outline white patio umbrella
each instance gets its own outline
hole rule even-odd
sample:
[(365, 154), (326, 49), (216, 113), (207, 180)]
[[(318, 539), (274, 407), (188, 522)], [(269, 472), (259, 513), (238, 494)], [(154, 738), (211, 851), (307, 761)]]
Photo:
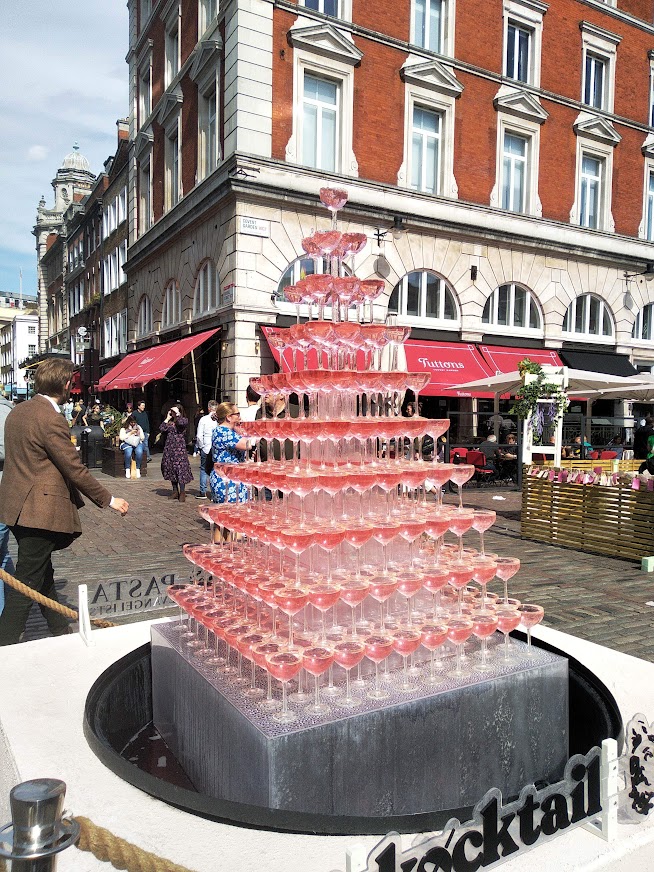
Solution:
[(592, 400), (601, 398), (604, 399), (621, 399), (629, 401), (650, 402), (654, 402), (654, 376), (647, 374), (639, 374), (628, 379), (629, 384), (616, 388), (598, 389), (588, 394), (587, 399)]
[[(633, 377), (622, 377), (590, 371), (573, 369), (564, 367), (564, 371), (567, 377), (567, 392), (587, 396), (591, 394), (598, 396), (600, 392), (604, 392), (608, 390), (634, 390), (634, 382)], [(518, 371), (514, 371), (462, 384), (452, 385), (454, 389), (467, 391), (490, 392), (498, 395), (507, 394), (515, 395), (524, 383)]]

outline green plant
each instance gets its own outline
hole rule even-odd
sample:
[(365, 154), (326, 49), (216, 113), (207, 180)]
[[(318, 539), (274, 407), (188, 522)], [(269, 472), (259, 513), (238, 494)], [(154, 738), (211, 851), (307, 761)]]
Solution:
[(102, 418), (104, 425), (104, 434), (106, 439), (113, 439), (118, 436), (120, 429), (122, 425), (123, 415), (120, 411), (108, 405), (104, 407), (102, 414)]
[[(523, 385), (516, 395), (510, 413), (517, 415), (520, 419), (528, 421), (536, 436), (540, 437), (546, 423), (554, 424), (563, 416), (568, 406), (569, 402), (566, 392), (558, 385), (545, 381), (545, 374), (540, 364), (535, 363), (527, 358), (519, 363), (518, 368), (522, 378), (528, 373), (536, 376), (535, 380)], [(550, 403), (542, 403), (546, 399)]]

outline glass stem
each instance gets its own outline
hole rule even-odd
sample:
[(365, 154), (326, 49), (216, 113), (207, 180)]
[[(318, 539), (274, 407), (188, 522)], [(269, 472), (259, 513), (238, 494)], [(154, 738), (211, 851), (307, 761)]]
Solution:
[(287, 694), (287, 687), (286, 682), (282, 681), (282, 716), (286, 715), (288, 711)]

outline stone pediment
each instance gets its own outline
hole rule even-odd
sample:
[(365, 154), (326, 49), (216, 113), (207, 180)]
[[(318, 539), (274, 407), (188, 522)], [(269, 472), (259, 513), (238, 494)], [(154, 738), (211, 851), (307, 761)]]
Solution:
[(519, 90), (512, 87), (502, 86), (496, 95), (493, 102), (496, 110), (507, 114), (516, 116), (542, 125), (549, 116), (548, 112), (542, 107), (537, 97), (525, 90)]
[(654, 133), (649, 133), (643, 143), (641, 147), (641, 151), (643, 155), (651, 158), (654, 157)]
[(288, 40), (292, 46), (315, 54), (324, 56), (354, 66), (360, 63), (364, 53), (357, 48), (349, 35), (344, 34), (331, 24), (323, 24), (311, 26), (297, 26), (297, 22), (288, 32)]
[(142, 154), (151, 148), (154, 140), (153, 130), (152, 132), (152, 126), (148, 125), (145, 127), (141, 128), (136, 137), (135, 142), (135, 154), (138, 160)]
[(610, 121), (603, 117), (583, 112), (577, 118), (572, 126), (576, 134), (606, 143), (614, 147), (621, 141), (622, 137), (615, 129)]
[(177, 113), (183, 101), (183, 95), (179, 83), (176, 87), (166, 93), (161, 100), (157, 109), (156, 120), (158, 123), (165, 127), (173, 114)]
[(437, 61), (432, 61), (421, 63), (415, 63), (408, 59), (400, 70), (400, 75), (403, 81), (458, 98), (464, 90), (463, 86), (457, 79), (453, 71), (449, 70), (441, 63)]
[(215, 33), (211, 38), (201, 41), (196, 48), (195, 56), (191, 65), (189, 73), (190, 78), (196, 83), (204, 78), (208, 75), (213, 75), (217, 65), (216, 62), (219, 57), (223, 46), (223, 42), (219, 34)]

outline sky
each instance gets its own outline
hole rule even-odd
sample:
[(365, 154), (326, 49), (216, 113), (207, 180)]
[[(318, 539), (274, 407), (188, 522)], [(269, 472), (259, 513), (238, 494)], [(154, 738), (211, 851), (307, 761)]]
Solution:
[(115, 153), (117, 142), (116, 119), (128, 116), (128, 67), (125, 60), (128, 50), (128, 14), (125, 0), (0, 0), (0, 53), (3, 83), (0, 95), (0, 188), (4, 194), (0, 214), (0, 293), (18, 293), (20, 269), (24, 294), (36, 294), (36, 265), (35, 238), (32, 234), (38, 203), (43, 194), (48, 209), (54, 206), (54, 193), (50, 182), (76, 141), (95, 175), (102, 171), (105, 159)]

